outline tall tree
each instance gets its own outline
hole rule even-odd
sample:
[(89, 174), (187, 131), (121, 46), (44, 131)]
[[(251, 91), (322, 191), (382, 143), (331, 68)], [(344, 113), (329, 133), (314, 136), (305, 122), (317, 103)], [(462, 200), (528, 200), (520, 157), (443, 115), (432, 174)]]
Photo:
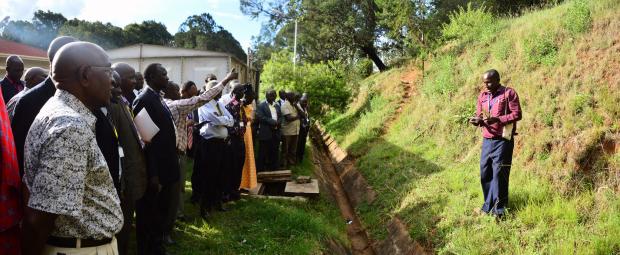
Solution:
[(174, 42), (176, 46), (203, 50), (220, 51), (226, 52), (232, 54), (244, 62), (247, 56), (240, 44), (232, 35), (232, 34), (216, 23), (210, 14), (206, 13), (202, 14), (189, 16), (184, 23), (180, 26), (179, 30), (174, 37)]
[(67, 35), (75, 37), (81, 40), (92, 42), (97, 44), (106, 49), (110, 49), (120, 47), (125, 45), (124, 35), (122, 29), (113, 25), (110, 23), (103, 23), (98, 21), (94, 22), (85, 21), (83, 20), (73, 19), (66, 22), (59, 31), (59, 35)]
[(290, 35), (295, 18), (301, 25), (298, 39), (301, 51), (310, 61), (320, 61), (336, 59), (346, 59), (359, 54), (369, 57), (381, 71), (387, 69), (377, 50), (378, 38), (381, 32), (377, 22), (378, 7), (374, 0), (278, 0), (265, 3), (259, 0), (240, 0), (242, 13), (253, 17), (264, 16), (269, 18), (268, 28), (280, 31), (275, 35)]
[(31, 22), (18, 20), (12, 21), (5, 19), (2, 35), (3, 38), (27, 44), (41, 48), (46, 49), (51, 41), (55, 38), (59, 30), (67, 20), (62, 14), (49, 11), (38, 10), (34, 14)]
[(140, 24), (134, 23), (129, 24), (124, 27), (125, 40), (125, 44), (133, 44), (142, 43), (160, 45), (168, 45), (172, 44), (174, 38), (167, 30), (166, 26), (162, 23), (150, 20), (152, 21), (144, 21)]

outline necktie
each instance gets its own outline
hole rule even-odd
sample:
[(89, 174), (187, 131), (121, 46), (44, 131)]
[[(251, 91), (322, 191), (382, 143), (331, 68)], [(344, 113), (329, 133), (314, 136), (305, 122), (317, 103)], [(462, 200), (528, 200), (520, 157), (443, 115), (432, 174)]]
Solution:
[(218, 102), (215, 102), (215, 105), (218, 112), (219, 116), (222, 116), (223, 114), (220, 107)]

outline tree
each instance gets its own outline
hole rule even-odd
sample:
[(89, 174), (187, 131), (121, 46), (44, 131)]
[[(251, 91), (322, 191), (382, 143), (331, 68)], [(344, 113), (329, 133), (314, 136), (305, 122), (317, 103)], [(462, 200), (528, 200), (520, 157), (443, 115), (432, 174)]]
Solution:
[(49, 11), (37, 10), (34, 14), (32, 21), (33, 26), (38, 33), (39, 39), (36, 46), (42, 48), (48, 48), (49, 44), (57, 35), (59, 30), (64, 24), (67, 20), (62, 14)]
[(11, 40), (31, 45), (40, 48), (46, 49), (51, 41), (55, 38), (59, 30), (67, 20), (62, 14), (49, 11), (39, 10), (35, 12), (31, 22), (25, 21), (9, 21), (7, 18), (4, 23), (4, 27), (2, 37)]
[(206, 13), (202, 14), (189, 16), (184, 23), (180, 26), (179, 31), (174, 36), (174, 43), (176, 46), (203, 50), (220, 51), (232, 54), (244, 62), (247, 57), (239, 42), (233, 37), (231, 33), (226, 30), (215, 22), (210, 14)]
[(28, 44), (36, 47), (41, 39), (38, 35), (38, 31), (35, 28), (30, 22), (17, 20), (18, 21), (10, 21), (6, 22), (2, 30), (2, 38), (13, 41)]
[(98, 21), (94, 22), (85, 21), (83, 20), (73, 19), (66, 22), (59, 31), (59, 35), (65, 35), (72, 36), (80, 40), (87, 41), (97, 44), (105, 49), (110, 49), (120, 47), (125, 45), (124, 34), (122, 29), (109, 23), (104, 24)]
[(166, 26), (161, 23), (152, 20), (150, 21), (144, 21), (140, 24), (136, 23), (129, 24), (124, 27), (125, 40), (125, 44), (133, 44), (142, 43), (160, 45), (168, 45), (172, 44), (174, 38), (167, 30)]
[(362, 55), (370, 58), (381, 71), (386, 70), (387, 67), (382, 60), (377, 49), (378, 37), (381, 33), (377, 23), (378, 5), (372, 0), (278, 0), (265, 3), (259, 0), (241, 0), (241, 9), (244, 14), (254, 17), (262, 15), (269, 18), (269, 22), (265, 28), (275, 30), (274, 45), (278, 46), (280, 40), (285, 42), (288, 49), (292, 40), (283, 38), (292, 38), (293, 23), (296, 18), (301, 25), (298, 40), (304, 59), (315, 62), (338, 59), (350, 59)]

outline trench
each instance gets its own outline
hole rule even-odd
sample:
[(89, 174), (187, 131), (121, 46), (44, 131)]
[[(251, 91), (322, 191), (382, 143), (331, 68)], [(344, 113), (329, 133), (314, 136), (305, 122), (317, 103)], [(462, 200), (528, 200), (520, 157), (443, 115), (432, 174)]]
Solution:
[(350, 250), (352, 254), (358, 254), (371, 255), (376, 254), (371, 242), (348, 197), (336, 169), (336, 167), (331, 160), (324, 145), (319, 138), (317, 128), (313, 128), (310, 134), (312, 143), (313, 153), (312, 153), (315, 166), (315, 173), (323, 190), (329, 190), (340, 211), (342, 217), (346, 224), (346, 232), (351, 245)]
[[(340, 255), (353, 254), (357, 255), (392, 254), (396, 255), (407, 254), (428, 254), (433, 252), (424, 248), (410, 238), (408, 228), (397, 216), (390, 219), (385, 227), (388, 233), (387, 237), (382, 240), (373, 240), (366, 230), (362, 221), (358, 216), (355, 208), (362, 203), (371, 204), (377, 197), (376, 193), (357, 169), (354, 162), (345, 151), (341, 149), (331, 136), (325, 132), (319, 124), (314, 124), (309, 135), (311, 143), (313, 168), (314, 176), (318, 181), (320, 192), (329, 192), (333, 201), (339, 210), (343, 222), (346, 226), (346, 232), (350, 247), (346, 247), (334, 240), (326, 240), (323, 244), (327, 254), (336, 254)], [(280, 199), (305, 200), (308, 198), (291, 195), (285, 192), (285, 183), (279, 182), (263, 183), (263, 187), (256, 197), (270, 199)]]
[(316, 122), (310, 131), (315, 169), (315, 174), (322, 189), (330, 192), (340, 211), (341, 215), (347, 224), (346, 230), (351, 246), (349, 251), (353, 254), (427, 254), (432, 253), (410, 238), (408, 228), (397, 216), (392, 218), (385, 227), (389, 235), (383, 240), (373, 240), (366, 230), (362, 221), (355, 210), (356, 206), (362, 203), (372, 204), (377, 195), (361, 173), (356, 168), (355, 163), (344, 150), (339, 147), (337, 142)]

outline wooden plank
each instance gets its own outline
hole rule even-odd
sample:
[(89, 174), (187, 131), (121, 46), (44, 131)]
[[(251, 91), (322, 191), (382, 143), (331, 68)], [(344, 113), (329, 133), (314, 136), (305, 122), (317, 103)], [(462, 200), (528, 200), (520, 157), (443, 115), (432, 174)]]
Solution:
[(292, 174), (291, 170), (280, 170), (278, 171), (261, 172), (257, 172), (257, 176), (258, 178), (265, 177), (271, 177), (278, 176), (276, 177), (283, 176), (291, 176)]
[(303, 202), (307, 202), (308, 200), (307, 198), (300, 196), (286, 197), (288, 196), (276, 196), (258, 195), (246, 195), (252, 198), (265, 199), (283, 200), (292, 201)]
[(287, 182), (292, 181), (292, 178), (290, 177), (274, 177), (272, 178), (258, 178), (258, 182), (259, 181), (263, 183), (267, 183), (282, 182)]
[(263, 183), (259, 182), (258, 182), (256, 187), (250, 190), (249, 189), (249, 194), (252, 195), (258, 195), (263, 193), (264, 187)]
[(285, 189), (285, 193), (300, 194), (309, 194), (307, 195), (319, 194), (319, 187), (318, 182), (316, 179), (312, 179), (310, 183), (305, 183), (301, 184), (291, 181), (292, 182), (287, 182)]

